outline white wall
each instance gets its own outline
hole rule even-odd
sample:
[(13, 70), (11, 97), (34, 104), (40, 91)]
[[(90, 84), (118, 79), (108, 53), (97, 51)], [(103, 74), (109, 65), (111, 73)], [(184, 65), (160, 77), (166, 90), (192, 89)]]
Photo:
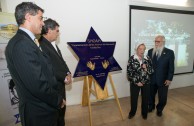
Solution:
[[(131, 2), (131, 0), (49, 0), (32, 0), (34, 2), (45, 10), (44, 16), (54, 19), (60, 24), (60, 33), (61, 31), (59, 47), (70, 69), (73, 73), (76, 67), (78, 62), (68, 47), (66, 42), (83, 42), (85, 41), (91, 26), (92, 26), (102, 40), (103, 41), (115, 41), (117, 42), (114, 54), (115, 58), (123, 69), (120, 73), (113, 74), (113, 80), (117, 91), (118, 97), (124, 97), (129, 96), (129, 83), (126, 78), (126, 68), (128, 59), (129, 51), (129, 4), (150, 5), (144, 2)], [(67, 105), (77, 104), (81, 103), (82, 92), (83, 80), (75, 79), (72, 85), (67, 87)], [(194, 85), (194, 74), (187, 74), (183, 75), (175, 75), (172, 83), (171, 88), (175, 88), (187, 86)], [(0, 0), (5, 4), (2, 8), (4, 12), (14, 13), (15, 6), (24, 0)], [(109, 85), (108, 88), (111, 92), (110, 84), (108, 80), (107, 84)], [(169, 7), (167, 8), (177, 9), (177, 7)], [(158, 6), (153, 4), (149, 6)]]

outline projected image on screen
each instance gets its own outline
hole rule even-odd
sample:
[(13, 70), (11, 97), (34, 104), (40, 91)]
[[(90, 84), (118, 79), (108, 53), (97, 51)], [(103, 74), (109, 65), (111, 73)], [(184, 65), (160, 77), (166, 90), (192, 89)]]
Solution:
[(131, 50), (130, 51), (130, 55), (134, 55), (134, 47), (136, 42), (144, 42), (146, 45), (147, 49), (146, 50), (146, 54), (149, 49), (150, 49), (154, 47), (154, 40), (156, 35), (160, 34), (164, 35), (166, 39), (165, 46), (165, 47), (169, 48), (173, 50), (175, 54), (175, 74), (192, 72), (193, 70), (194, 49), (194, 31), (192, 27), (192, 23), (194, 22), (194, 13), (190, 14), (186, 13), (188, 11), (176, 11), (174, 9), (172, 14), (171, 10), (164, 9), (162, 13), (161, 10), (163, 9), (153, 8), (155, 9), (146, 7), (146, 9), (142, 7), (136, 6), (130, 6), (130, 46)]

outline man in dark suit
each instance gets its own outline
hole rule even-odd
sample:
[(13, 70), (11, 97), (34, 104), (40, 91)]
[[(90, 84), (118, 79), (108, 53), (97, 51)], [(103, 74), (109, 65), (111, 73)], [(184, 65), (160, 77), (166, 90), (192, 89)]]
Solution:
[(44, 10), (35, 4), (31, 2), (23, 2), (16, 6), (15, 13), (15, 17), (19, 28), (16, 34), (9, 42), (6, 48), (5, 52), (8, 68), (10, 72), (12, 78), (15, 84), (17, 93), (19, 97), (19, 112), (21, 120), (22, 126), (57, 126), (58, 110), (65, 106), (65, 101), (62, 96), (59, 92), (57, 82), (52, 69), (52, 65), (49, 57), (40, 50), (38, 43), (34, 43), (35, 35), (41, 34), (42, 26), (44, 25), (43, 18), (43, 14)]
[[(42, 35), (40, 39), (39, 38), (41, 48), (43, 51), (44, 52), (50, 57), (53, 68), (58, 84), (60, 88), (60, 92), (62, 95), (64, 99), (66, 99), (65, 86), (65, 84), (69, 84), (72, 82), (71, 78), (71, 74), (67, 65), (62, 56), (61, 52), (55, 42), (57, 39), (59, 35), (59, 25), (56, 21), (49, 18), (50, 19), (45, 20), (44, 23), (45, 24), (42, 30)], [(64, 126), (65, 124), (64, 117), (65, 119), (65, 112), (66, 106), (59, 111), (58, 126)]]
[(154, 72), (151, 77), (150, 94), (149, 108), (149, 112), (150, 112), (155, 109), (155, 98), (157, 91), (158, 93), (158, 104), (156, 105), (157, 111), (157, 116), (162, 116), (162, 112), (167, 102), (167, 97), (169, 85), (170, 85), (173, 78), (174, 72), (174, 62), (175, 58), (174, 53), (173, 51), (169, 49), (164, 47), (165, 43), (165, 38), (163, 35), (159, 35), (155, 37), (155, 47), (149, 50), (148, 52), (148, 56), (152, 58)]

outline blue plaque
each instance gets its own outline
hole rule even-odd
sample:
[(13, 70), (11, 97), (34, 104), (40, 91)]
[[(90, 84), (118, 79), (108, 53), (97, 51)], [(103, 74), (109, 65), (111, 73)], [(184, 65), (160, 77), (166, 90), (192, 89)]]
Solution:
[(109, 72), (122, 70), (122, 69), (117, 62), (113, 56), (114, 51), (116, 43), (117, 42), (102, 42), (102, 41), (92, 27), (91, 27), (90, 31), (86, 40), (86, 42), (68, 42), (68, 44), (73, 50), (77, 55), (79, 57), (79, 61), (74, 74), (73, 77), (80, 77), (85, 76), (92, 75), (94, 79), (95, 79), (102, 89), (104, 89), (106, 83), (107, 77)]

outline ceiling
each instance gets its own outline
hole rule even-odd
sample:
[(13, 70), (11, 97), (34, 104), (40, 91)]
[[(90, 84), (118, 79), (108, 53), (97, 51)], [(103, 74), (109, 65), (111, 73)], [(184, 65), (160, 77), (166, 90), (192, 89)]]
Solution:
[[(156, 4), (157, 1), (165, 1), (165, 0), (132, 0), (132, 2), (138, 2), (151, 3), (152, 2)], [(194, 0), (187, 0), (185, 7), (194, 7)], [(177, 3), (179, 1), (177, 0), (166, 0), (167, 2), (168, 3), (172, 3), (173, 2)], [(160, 3), (161, 2), (159, 2), (159, 3)], [(183, 6), (184, 6), (184, 5), (183, 4)]]

